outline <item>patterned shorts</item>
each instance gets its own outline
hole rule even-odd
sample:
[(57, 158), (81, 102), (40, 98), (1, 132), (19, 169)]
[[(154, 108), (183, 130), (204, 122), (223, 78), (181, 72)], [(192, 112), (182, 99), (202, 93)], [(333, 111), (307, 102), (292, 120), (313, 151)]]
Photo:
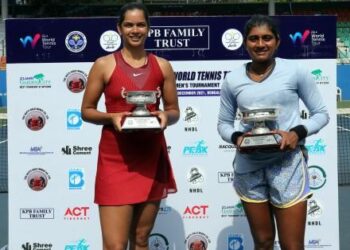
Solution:
[(235, 172), (233, 184), (236, 191), (239, 196), (243, 201), (251, 203), (260, 203), (268, 201), (277, 208), (285, 208), (290, 207), (312, 196), (309, 185), (309, 179), (306, 160), (300, 148), (295, 150), (286, 152), (283, 157), (282, 161), (279, 161), (279, 164), (268, 166), (262, 169), (252, 172), (240, 174)]

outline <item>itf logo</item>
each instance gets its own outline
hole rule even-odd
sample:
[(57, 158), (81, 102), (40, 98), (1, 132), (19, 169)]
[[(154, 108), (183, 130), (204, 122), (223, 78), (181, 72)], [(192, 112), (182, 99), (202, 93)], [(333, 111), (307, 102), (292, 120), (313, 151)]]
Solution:
[(74, 110), (72, 109), (67, 111), (67, 129), (80, 129), (82, 125), (82, 123), (81, 112), (78, 110)]
[(297, 32), (293, 34), (295, 35), (289, 34), (289, 36), (291, 39), (294, 45), (295, 43), (296, 45), (297, 40), (299, 39), (302, 45), (303, 44), (304, 44), (306, 40), (309, 37), (310, 33), (310, 29), (309, 31), (308, 29), (304, 31), (302, 35), (301, 32)]
[(72, 190), (76, 190), (80, 189), (80, 190), (84, 188), (85, 181), (84, 180), (84, 174), (83, 169), (70, 169), (69, 172), (69, 189)]
[(42, 36), (38, 33), (34, 35), (34, 37), (30, 36), (26, 36), (25, 38), (20, 38), (20, 42), (21, 42), (24, 49), (26, 47), (28, 43), (31, 45), (31, 46), (33, 50), (41, 37)]

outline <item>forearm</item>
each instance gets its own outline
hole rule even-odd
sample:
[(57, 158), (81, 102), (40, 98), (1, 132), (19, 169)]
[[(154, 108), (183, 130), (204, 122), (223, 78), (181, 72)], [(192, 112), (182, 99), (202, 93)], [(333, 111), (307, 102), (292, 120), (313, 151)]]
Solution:
[(171, 109), (163, 111), (166, 113), (167, 119), (167, 125), (169, 126), (174, 124), (179, 120), (180, 114), (178, 109)]
[(85, 108), (83, 109), (82, 110), (82, 119), (86, 122), (92, 123), (94, 124), (101, 125), (112, 124), (112, 115), (109, 113), (98, 111), (97, 109), (91, 108)]

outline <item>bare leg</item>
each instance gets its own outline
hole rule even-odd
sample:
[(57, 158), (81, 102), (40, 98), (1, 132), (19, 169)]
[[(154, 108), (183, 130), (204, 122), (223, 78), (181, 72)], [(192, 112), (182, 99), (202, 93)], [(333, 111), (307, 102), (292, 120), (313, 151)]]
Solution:
[(260, 203), (249, 203), (242, 201), (243, 206), (249, 223), (251, 232), (254, 242), (255, 250), (272, 250), (274, 245), (275, 233), (275, 229), (273, 216), (272, 209), (270, 203), (266, 202)]
[(135, 207), (135, 212), (131, 229), (130, 234), (130, 250), (148, 250), (148, 242), (149, 236), (153, 228), (156, 218), (159, 209), (160, 201), (156, 201), (154, 202), (150, 202), (139, 204)]
[(278, 232), (281, 248), (284, 250), (304, 250), (304, 239), (306, 219), (307, 201), (303, 201), (291, 207), (282, 209), (274, 208), (274, 213), (275, 213)]
[(102, 232), (103, 244), (103, 250), (126, 250), (128, 242), (128, 238), (132, 221), (133, 213), (133, 206), (129, 205), (125, 205), (121, 206), (100, 206), (99, 208), (101, 228)]

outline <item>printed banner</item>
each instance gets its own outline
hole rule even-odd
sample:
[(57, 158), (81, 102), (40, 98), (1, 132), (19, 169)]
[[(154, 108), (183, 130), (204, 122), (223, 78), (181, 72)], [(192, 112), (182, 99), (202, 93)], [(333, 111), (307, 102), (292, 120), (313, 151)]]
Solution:
[[(97, 205), (93, 203), (94, 183), (101, 126), (86, 123), (81, 120), (80, 107), (88, 75), (93, 62), (99, 57), (122, 48), (121, 39), (116, 30), (116, 18), (67, 18), (63, 19), (6, 19), (7, 58), (9, 197), (9, 249), (39, 249), (43, 250), (60, 249), (101, 249), (102, 244)], [(149, 240), (151, 250), (166, 249), (189, 250), (193, 244), (202, 244), (204, 249), (231, 250), (253, 249), (253, 242), (242, 205), (232, 186), (233, 173), (232, 164), (236, 148), (220, 139), (216, 126), (219, 108), (219, 98), (221, 86), (226, 74), (249, 59), (243, 47), (243, 27), (249, 16), (221, 17), (153, 17), (146, 50), (170, 60), (175, 72), (181, 115), (179, 122), (166, 130), (168, 148), (179, 191), (162, 201), (155, 227)], [(319, 133), (307, 138), (306, 144), (310, 157), (309, 164), (310, 182), (314, 195), (308, 202), (305, 248), (310, 248), (339, 250), (336, 112), (336, 16), (280, 16), (281, 44), (278, 53), (278, 57), (294, 59), (307, 68), (315, 80), (325, 100), (331, 115), (331, 122)], [(301, 102), (300, 117), (308, 120), (309, 112)], [(104, 99), (99, 102), (99, 109), (104, 110)], [(280, 249), (277, 238), (274, 249)]]

